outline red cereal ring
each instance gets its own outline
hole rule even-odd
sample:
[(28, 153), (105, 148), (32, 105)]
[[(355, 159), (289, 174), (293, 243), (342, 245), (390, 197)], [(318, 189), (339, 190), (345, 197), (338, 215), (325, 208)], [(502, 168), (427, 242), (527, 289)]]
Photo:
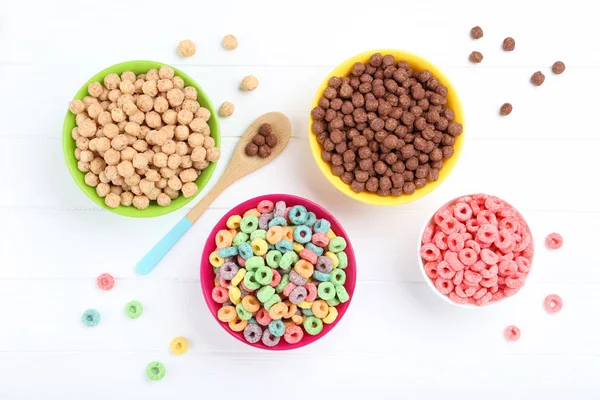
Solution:
[(488, 249), (482, 249), (479, 255), (480, 255), (481, 261), (488, 265), (493, 265), (498, 263), (499, 259), (499, 257), (492, 251)]
[(512, 260), (506, 259), (504, 259), (499, 262), (498, 267), (498, 274), (500, 275), (507, 276), (512, 275), (518, 272), (518, 267), (516, 262)]
[(460, 223), (457, 219), (451, 216), (443, 220), (438, 224), (443, 232), (448, 235), (452, 233), (459, 232), (459, 226), (464, 226), (464, 225)]
[(552, 249), (558, 249), (562, 246), (563, 242), (563, 239), (561, 235), (557, 233), (552, 233), (546, 237), (545, 242), (547, 248)]
[(487, 268), (487, 266), (483, 261), (479, 260), (480, 261), (477, 261), (472, 265), (470, 267), (471, 270), (475, 272), (479, 272), (486, 268)]
[(237, 262), (239, 266), (243, 268), (244, 266), (245, 268), (245, 261), (242, 257), (238, 255), (237, 258)]
[(468, 303), (468, 298), (459, 296), (454, 292), (450, 292), (448, 296), (454, 302), (460, 304), (464, 304)]
[(562, 308), (563, 303), (562, 299), (559, 295), (555, 294), (550, 294), (545, 298), (544, 303), (544, 307), (547, 312), (553, 314), (559, 312)]
[(485, 201), (485, 207), (490, 211), (494, 213), (500, 212), (505, 206), (503, 201), (500, 199), (494, 196), (489, 196)]
[(305, 299), (305, 301), (306, 301), (310, 302), (315, 300), (318, 292), (315, 284), (309, 282), (304, 285), (304, 286), (307, 291), (307, 295)]
[(464, 272), (465, 271), (461, 270), (457, 272), (452, 281), (454, 284), (455, 285), (460, 285), (463, 281)]
[(219, 278), (219, 282), (220, 286), (228, 288), (231, 284), (231, 280), (227, 280), (220, 276)]
[(472, 201), (473, 198), (470, 196), (462, 196), (456, 200), (457, 204), (459, 202), (469, 203), (468, 202)]
[(454, 290), (456, 294), (460, 297), (465, 298), (470, 297), (465, 293), (465, 289), (467, 287), (461, 284), (462, 285), (457, 285)]
[(452, 217), (452, 212), (450, 208), (446, 207), (444, 207), (436, 212), (433, 217), (434, 221), (437, 225), (440, 225), (443, 220)]
[[(421, 247), (420, 254), (423, 260), (428, 261), (435, 261), (439, 259), (440, 257), (440, 250), (432, 243), (428, 243), (426, 244), (425, 244)], [(313, 237), (314, 239), (314, 234)]]
[(263, 326), (267, 326), (271, 321), (272, 320), (267, 310), (263, 308), (260, 308), (257, 312), (255, 317), (257, 322), (261, 325)]
[(478, 289), (478, 287), (476, 286), (469, 286), (465, 284), (461, 285), (467, 297), (471, 297), (475, 294)]
[(482, 281), (482, 277), (480, 273), (474, 272), (470, 270), (465, 270), (464, 275), (464, 279), (471, 282), (475, 283), (479, 283)]
[(240, 284), (244, 290), (250, 293), (253, 293), (254, 291), (250, 289), (245, 285), (243, 281), (241, 281)]
[(298, 286), (291, 282), (289, 282), (285, 287), (282, 293), (286, 297), (288, 297), (292, 291)]
[(451, 279), (455, 276), (456, 272), (452, 269), (450, 267), (449, 263), (445, 261), (442, 261), (437, 264), (437, 275), (444, 279)]
[(284, 340), (288, 343), (293, 344), (297, 343), (302, 339), (304, 334), (302, 328), (299, 327), (301, 326), (293, 325), (289, 325), (285, 330), (284, 336)]
[(441, 231), (440, 231), (435, 234), (433, 238), (433, 242), (438, 249), (443, 250), (449, 249), (446, 240), (446, 235)]
[(317, 257), (316, 253), (309, 249), (305, 249), (307, 248), (301, 250), (299, 254), (300, 258), (301, 258), (309, 262), (314, 265), (317, 261)]
[(517, 242), (517, 244), (514, 249), (514, 251), (519, 252), (521, 252), (531, 245), (531, 236), (529, 233), (525, 232), (521, 235), (522, 237), (521, 241)]
[(501, 300), (504, 296), (504, 295), (503, 291), (500, 291), (498, 290), (492, 294), (492, 301), (496, 301)]
[(313, 244), (320, 247), (327, 247), (327, 244), (328, 246), (330, 240), (326, 233), (319, 232), (313, 234), (311, 239)]
[(501, 219), (497, 227), (501, 230), (506, 229), (512, 232), (512, 233), (516, 233), (520, 226), (519, 222), (515, 218), (511, 217), (506, 217), (502, 219)]
[(496, 275), (491, 278), (487, 279), (483, 279), (478, 283), (483, 287), (488, 288), (488, 289), (491, 293), (491, 290), (490, 289), (495, 286), (496, 286), (496, 291), (497, 289), (498, 276)]
[(459, 261), (457, 253), (456, 253), (449, 250), (444, 253), (444, 260), (448, 262), (450, 265), (450, 267), (456, 271), (459, 271), (464, 269), (464, 265)]
[(428, 224), (423, 233), (422, 240), (422, 244), (424, 244), (431, 243), (435, 230), (435, 224), (431, 223), (429, 224)]
[(97, 286), (101, 289), (107, 291), (113, 288), (114, 286), (114, 277), (111, 275), (107, 273), (103, 273), (97, 277)]
[(507, 297), (511, 296), (517, 293), (520, 289), (516, 289), (505, 287), (503, 290), (504, 296)]
[(473, 233), (477, 232), (479, 228), (479, 224), (476, 219), (471, 219), (465, 222), (465, 226), (467, 231)]
[(484, 296), (477, 300), (476, 304), (479, 306), (482, 306), (487, 304), (492, 300), (493, 296), (493, 294), (489, 292), (487, 292)]
[(530, 245), (521, 252), (521, 255), (525, 257), (532, 257), (533, 255), (533, 246)]
[(460, 250), (458, 254), (458, 257), (461, 263), (467, 266), (473, 265), (477, 260), (478, 259), (476, 251), (470, 248), (465, 248), (461, 250)]
[(454, 252), (458, 252), (464, 248), (464, 239), (462, 238), (462, 234), (461, 234), (457, 232), (456, 233), (452, 233), (448, 235), (447, 241), (448, 249)]
[(488, 293), (488, 292), (487, 288), (481, 288), (475, 292), (476, 293), (472, 295), (473, 299), (478, 300), (480, 299)]
[[(480, 271), (479, 271), (481, 275), (484, 279), (490, 279), (495, 276), (498, 275), (499, 270), (498, 266), (494, 264), (495, 265), (488, 266)], [(475, 270), (472, 267), (471, 270)]]
[(476, 238), (480, 243), (485, 244), (489, 244), (494, 243), (498, 236), (498, 231), (495, 225), (489, 224), (483, 224), (479, 229), (476, 234)]
[(497, 292), (499, 289), (499, 287), (497, 283), (495, 284), (489, 288), (488, 289), (489, 292), (493, 294)]
[(463, 280), (462, 284), (463, 283), (466, 286), (473, 287), (477, 290), (479, 290), (481, 287), (482, 286), (478, 283), (473, 282), (471, 281)]
[(497, 239), (494, 242), (495, 246), (502, 250), (502, 249), (506, 249), (511, 247), (515, 245), (515, 240), (511, 231), (510, 231), (506, 229), (502, 230), (499, 230)]
[(424, 265), (424, 269), (426, 274), (430, 279), (435, 280), (438, 276), (437, 268), (438, 264), (437, 262), (429, 262)]
[(472, 217), (473, 213), (473, 212), (470, 206), (465, 202), (459, 202), (454, 206), (453, 211), (454, 217), (459, 221), (464, 222), (468, 220)]
[(513, 207), (506, 205), (505, 206), (501, 211), (500, 209), (499, 215), (502, 217), (514, 217), (518, 215), (517, 211)]
[(261, 214), (263, 213), (267, 213), (271, 212), (274, 208), (274, 204), (272, 201), (268, 200), (263, 200), (258, 203), (258, 204), (256, 208)]
[(483, 210), (478, 213), (476, 217), (477, 223), (481, 226), (489, 224), (497, 227), (498, 223), (497, 219), (494, 213), (488, 210)]
[(458, 233), (463, 234), (467, 232), (466, 230), (466, 226), (463, 224), (459, 222), (458, 229), (457, 228)]
[(518, 267), (518, 271), (522, 273), (526, 273), (530, 271), (531, 267), (531, 261), (527, 258), (522, 256), (518, 256), (520, 257), (517, 257), (515, 261), (516, 261)]
[(271, 283), (270, 282), (269, 286), (275, 287), (280, 283), (282, 278), (280, 274), (277, 270), (273, 269), (272, 268), (272, 273), (273, 275)]
[(519, 328), (513, 325), (509, 325), (511, 326), (507, 326), (504, 330), (504, 337), (509, 341), (516, 341), (520, 339), (521, 333)]
[(470, 239), (465, 241), (465, 248), (468, 248), (474, 250), (476, 254), (480, 254), (481, 250), (481, 247), (477, 241)]
[(481, 210), (481, 208), (477, 201), (473, 200), (472, 200), (468, 202), (473, 214), (477, 215)]
[(289, 212), (291, 208), (292, 207), (287, 207), (285, 210), (284, 218), (285, 218), (289, 226), (290, 225), (292, 224), (289, 218)]
[(517, 289), (521, 288), (524, 284), (525, 282), (525, 278), (524, 276), (514, 275), (515, 276), (510, 276), (505, 278), (505, 285), (509, 288), (513, 289)]
[(435, 282), (435, 286), (436, 288), (441, 294), (446, 295), (450, 293), (454, 288), (454, 284), (449, 280), (438, 277)]
[(219, 286), (217, 286), (213, 288), (211, 295), (212, 299), (217, 303), (222, 304), (228, 301), (229, 300), (229, 296), (228, 291), (225, 287)]

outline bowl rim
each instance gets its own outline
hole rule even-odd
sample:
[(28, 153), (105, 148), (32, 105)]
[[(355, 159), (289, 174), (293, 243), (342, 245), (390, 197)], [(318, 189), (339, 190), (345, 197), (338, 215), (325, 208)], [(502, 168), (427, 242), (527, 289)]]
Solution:
[[(96, 204), (109, 211), (123, 216), (137, 218), (150, 218), (165, 215), (175, 211), (183, 207), (193, 200), (207, 185), (215, 171), (217, 162), (210, 162), (209, 165), (195, 181), (198, 186), (198, 190), (195, 195), (188, 198), (178, 196), (177, 203), (164, 207), (151, 203), (151, 206), (143, 210), (139, 210), (132, 206), (127, 207), (120, 205), (116, 208), (109, 208), (101, 197), (87, 189), (91, 186), (85, 185), (84, 178), (85, 174), (77, 169), (77, 162), (71, 149), (71, 144), (75, 142), (72, 138), (71, 131), (75, 117), (68, 108), (63, 122), (62, 147), (65, 163), (70, 174), (76, 184), (85, 195)], [(102, 82), (104, 77), (110, 73), (121, 73), (125, 71), (143, 68), (144, 70), (155, 69), (165, 66), (173, 68), (175, 75), (181, 77), (187, 86), (192, 86), (198, 91), (198, 98), (202, 98), (202, 106), (210, 111), (211, 117), (208, 123), (211, 128), (211, 136), (215, 141), (215, 146), (220, 148), (221, 140), (219, 123), (215, 109), (208, 95), (197, 82), (184, 72), (166, 63), (148, 60), (132, 60), (115, 64), (105, 68), (94, 75), (84, 83), (71, 99), (81, 99), (88, 95), (87, 90), (88, 85), (93, 82)], [(202, 180), (204, 184), (197, 184)]]
[(518, 292), (511, 296), (505, 297), (498, 301), (491, 302), (482, 306), (470, 304), (460, 304), (453, 301), (448, 297), (439, 292), (435, 286), (431, 278), (429, 278), (425, 272), (423, 261), (420, 255), (421, 241), (424, 232), (426, 228), (432, 220), (436, 212), (460, 198), (466, 196), (471, 196), (479, 194), (484, 194), (498, 198), (515, 209), (525, 223), (531, 235), (531, 242), (534, 249), (533, 255), (531, 257), (531, 269), (527, 276), (527, 280), (531, 278), (531, 274), (533, 270), (533, 261), (535, 253), (535, 249), (532, 230), (527, 222), (518, 208), (513, 205), (514, 203), (507, 201), (502, 197), (497, 196), (493, 194), (479, 192), (479, 193), (466, 194), (458, 196), (446, 202), (436, 209), (423, 225), (420, 231), (417, 242), (417, 256), (420, 272), (430, 289), (434, 292), (437, 297), (454, 306), (465, 309), (475, 309), (475, 310), (491, 308), (501, 304), (513, 301), (513, 299), (521, 294), (525, 288), (526, 284), (524, 284)]
[[(286, 351), (301, 348), (318, 340), (335, 328), (349, 308), (355, 292), (357, 274), (356, 257), (350, 238), (339, 221), (323, 207), (312, 201), (303, 197), (289, 194), (275, 194), (262, 195), (246, 200), (226, 212), (213, 227), (208, 236), (203, 248), (199, 271), (202, 293), (209, 311), (216, 323), (220, 326), (231, 336), (245, 344), (258, 349), (274, 351)], [(326, 218), (331, 222), (332, 228), (336, 228), (336, 235), (345, 237), (347, 245), (345, 251), (348, 257), (348, 265), (345, 271), (353, 271), (347, 274), (347, 279), (344, 285), (349, 295), (349, 300), (337, 306), (338, 316), (332, 324), (323, 324), (323, 330), (317, 335), (312, 336), (305, 334), (300, 342), (292, 344), (282, 341), (274, 347), (267, 347), (260, 341), (256, 343), (250, 343), (245, 340), (242, 332), (235, 332), (230, 329), (227, 324), (218, 320), (217, 313), (220, 305), (212, 300), (212, 291), (214, 287), (214, 278), (205, 280), (203, 271), (207, 270), (214, 277), (213, 267), (209, 262), (209, 256), (214, 250), (214, 238), (219, 229), (224, 229), (227, 219), (231, 216), (255, 207), (261, 200), (269, 200), (274, 202), (282, 200), (289, 204), (297, 204), (302, 205), (322, 218)]]
[(309, 110), (308, 131), (309, 145), (314, 159), (319, 169), (324, 176), (336, 189), (352, 199), (368, 204), (379, 206), (392, 206), (410, 203), (424, 197), (432, 192), (437, 188), (449, 177), (460, 157), (464, 144), (466, 129), (464, 111), (459, 95), (449, 78), (434, 64), (419, 55), (401, 49), (374, 49), (357, 54), (347, 59), (334, 68), (321, 83), (313, 99), (310, 110), (317, 106), (319, 100), (327, 86), (328, 80), (333, 76), (343, 75), (356, 62), (360, 61), (365, 62), (374, 53), (391, 54), (396, 58), (405, 60), (412, 66), (418, 65), (418, 69), (428, 69), (442, 84), (448, 88), (449, 100), (456, 104), (451, 108), (455, 115), (455, 120), (463, 125), (463, 133), (457, 137), (454, 146), (454, 153), (452, 157), (444, 161), (444, 167), (440, 172), (440, 178), (434, 182), (429, 182), (422, 188), (418, 189), (411, 195), (402, 195), (397, 197), (389, 196), (383, 197), (373, 193), (364, 192), (356, 193), (338, 177), (332, 174), (330, 165), (321, 159), (321, 146), (317, 141), (311, 127), (314, 121)]

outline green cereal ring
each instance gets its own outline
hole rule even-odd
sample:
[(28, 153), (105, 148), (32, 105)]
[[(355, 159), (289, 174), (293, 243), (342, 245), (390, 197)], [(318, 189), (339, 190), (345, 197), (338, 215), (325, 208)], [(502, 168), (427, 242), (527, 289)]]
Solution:
[(330, 274), (330, 278), (329, 281), (335, 285), (342, 285), (345, 283), (346, 279), (346, 274), (343, 269), (335, 268), (337, 269), (332, 270)]
[(318, 286), (318, 295), (321, 299), (325, 300), (329, 300), (335, 297), (336, 293), (336, 290), (333, 284), (329, 282), (321, 282)]
[(248, 258), (245, 263), (245, 268), (246, 268), (248, 272), (255, 272), (259, 268), (263, 266), (265, 266), (265, 261), (262, 257), (258, 256), (253, 256), (249, 258)]
[(290, 281), (289, 280), (289, 274), (284, 274), (280, 282), (276, 287), (276, 291), (277, 293), (281, 293), (285, 288)]
[(282, 257), (282, 253), (280, 251), (276, 250), (270, 250), (266, 255), (266, 264), (273, 268), (277, 268), (278, 267)]
[(165, 376), (166, 370), (164, 366), (161, 363), (157, 362), (151, 362), (147, 365), (146, 370), (146, 376), (151, 380), (155, 381), (160, 380)]
[(250, 241), (255, 240), (253, 239), (260, 238), (266, 240), (266, 231), (262, 229), (257, 229), (250, 234)]
[(272, 306), (277, 303), (281, 302), (281, 299), (279, 295), (275, 294), (269, 298), (264, 304), (264, 307), (268, 312)]
[(326, 301), (326, 303), (330, 306), (334, 307), (340, 304), (339, 298), (335, 297), (331, 299)]
[(340, 236), (336, 236), (330, 240), (328, 247), (331, 252), (337, 253), (343, 251), (346, 247), (346, 242), (344, 238)]
[(240, 230), (245, 233), (250, 234), (258, 228), (258, 217), (257, 217), (253, 215), (248, 215), (241, 220), (240, 225)]
[(81, 319), (84, 324), (89, 327), (93, 327), (99, 324), (100, 320), (100, 315), (96, 310), (92, 309), (87, 309), (83, 314)]
[(293, 264), (299, 260), (299, 258), (297, 254), (293, 251), (289, 251), (284, 254), (283, 255), (279, 264), (279, 268), (286, 270), (286, 271), (290, 269)]
[(259, 291), (258, 289), (257, 296), (258, 300), (262, 303), (264, 303), (268, 300), (275, 294), (275, 290), (273, 287), (269, 286), (263, 286)]
[(255, 281), (262, 285), (269, 285), (272, 281), (273, 277), (273, 273), (271, 268), (267, 266), (261, 266), (256, 270), (255, 275)]
[(252, 313), (246, 310), (243, 306), (241, 302), (236, 305), (236, 312), (240, 319), (244, 320), (248, 320), (252, 317)]
[(256, 281), (255, 277), (255, 273), (248, 270), (244, 277), (244, 284), (248, 289), (253, 290), (259, 289), (261, 285)]
[(344, 303), (348, 301), (349, 300), (349, 296), (344, 286), (342, 285), (337, 285), (335, 288), (335, 289), (337, 296), (337, 297), (341, 303)]
[(338, 268), (345, 269), (348, 265), (348, 259), (347, 254), (343, 251), (336, 253), (336, 255), (338, 258), (339, 263), (338, 264)]
[(238, 246), (243, 243), (248, 241), (249, 237), (249, 235), (243, 232), (238, 232), (235, 236), (232, 243), (234, 246)]
[(323, 325), (322, 321), (318, 318), (314, 316), (309, 316), (304, 320), (303, 324), (304, 328), (308, 334), (312, 335), (316, 335), (320, 333), (323, 327)]
[(125, 311), (127, 315), (128, 316), (133, 319), (139, 318), (142, 314), (143, 312), (143, 308), (142, 304), (138, 301), (133, 301), (129, 302), (125, 307)]

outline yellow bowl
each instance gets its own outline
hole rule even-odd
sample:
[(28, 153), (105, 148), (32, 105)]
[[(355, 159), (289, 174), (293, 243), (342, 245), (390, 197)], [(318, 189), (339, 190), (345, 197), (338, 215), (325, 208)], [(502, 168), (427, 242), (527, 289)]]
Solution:
[(444, 165), (439, 174), (439, 179), (434, 182), (429, 182), (423, 187), (418, 189), (411, 195), (404, 194), (398, 197), (390, 196), (383, 197), (373, 193), (367, 192), (356, 193), (345, 183), (338, 177), (332, 174), (330, 164), (321, 159), (322, 147), (316, 140), (316, 136), (312, 131), (313, 118), (309, 114), (309, 143), (314, 158), (323, 175), (341, 192), (349, 197), (364, 203), (381, 206), (391, 206), (409, 203), (425, 196), (438, 187), (451, 173), (462, 151), (464, 140), (464, 117), (463, 108), (457, 93), (450, 81), (437, 67), (428, 61), (414, 54), (400, 50), (386, 49), (369, 51), (359, 54), (345, 61), (333, 70), (324, 80), (314, 98), (311, 109), (317, 106), (319, 101), (328, 85), (329, 79), (334, 76), (340, 77), (349, 75), (355, 62), (367, 63), (371, 55), (379, 52), (383, 55), (390, 54), (396, 58), (397, 62), (403, 60), (407, 62), (412, 68), (419, 71), (427, 68), (440, 83), (448, 88), (447, 107), (455, 113), (455, 121), (463, 125), (463, 134), (457, 136), (454, 146), (454, 153), (451, 158), (444, 160)]

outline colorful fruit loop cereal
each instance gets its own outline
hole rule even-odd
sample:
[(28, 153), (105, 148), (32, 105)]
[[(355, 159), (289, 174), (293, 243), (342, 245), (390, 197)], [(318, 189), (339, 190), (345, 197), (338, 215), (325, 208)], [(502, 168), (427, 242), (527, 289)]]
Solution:
[(180, 355), (185, 353), (188, 349), (189, 345), (187, 339), (183, 337), (175, 337), (170, 343), (170, 349), (173, 354)]
[(513, 325), (512, 325), (505, 327), (504, 333), (504, 337), (509, 341), (516, 341), (520, 339), (521, 333), (519, 328)]
[(547, 248), (554, 250), (558, 249), (562, 247), (563, 241), (563, 239), (561, 235), (557, 233), (551, 233), (546, 237), (545, 242)]
[(562, 308), (563, 303), (562, 299), (559, 295), (555, 294), (550, 294), (545, 298), (544, 305), (545, 310), (549, 313), (552, 314), (559, 312)]
[(166, 370), (162, 363), (156, 362), (151, 362), (147, 365), (146, 370), (146, 374), (149, 379), (155, 381), (160, 380), (165, 376), (166, 372)]
[(81, 319), (84, 324), (89, 327), (93, 327), (99, 324), (100, 322), (100, 316), (99, 312), (93, 309), (87, 309), (83, 314)]
[(215, 238), (215, 251), (208, 257), (215, 274), (215, 286), (212, 291), (212, 300), (222, 305), (217, 314), (219, 320), (228, 324), (233, 331), (241, 332), (248, 343), (260, 342), (269, 347), (275, 346), (282, 340), (291, 344), (301, 341), (305, 334), (316, 335), (322, 331), (324, 324), (332, 324), (338, 316), (336, 306), (349, 300), (349, 296), (344, 285), (346, 281), (345, 269), (348, 265), (345, 238), (335, 235), (326, 219), (317, 219), (315, 215), (300, 204), (289, 207), (282, 201), (275, 203), (263, 199), (255, 209), (249, 210), (243, 216), (235, 215), (228, 218), (226, 230), (218, 231)]
[(524, 284), (531, 267), (533, 252), (533, 242), (530, 231), (525, 221), (515, 208), (499, 198), (483, 194), (476, 194), (458, 198), (445, 205), (437, 211), (425, 229), (421, 241), (420, 255), (422, 259), (425, 273), (431, 280), (438, 291), (456, 303), (482, 306), (516, 294)]
[(142, 314), (143, 312), (143, 308), (142, 304), (138, 301), (134, 300), (126, 304), (125, 309), (126, 315), (131, 318), (135, 319), (139, 318)]
[(102, 273), (104, 274), (99, 275), (97, 279), (97, 286), (101, 289), (106, 291), (111, 290), (114, 286), (114, 277), (107, 273)]

